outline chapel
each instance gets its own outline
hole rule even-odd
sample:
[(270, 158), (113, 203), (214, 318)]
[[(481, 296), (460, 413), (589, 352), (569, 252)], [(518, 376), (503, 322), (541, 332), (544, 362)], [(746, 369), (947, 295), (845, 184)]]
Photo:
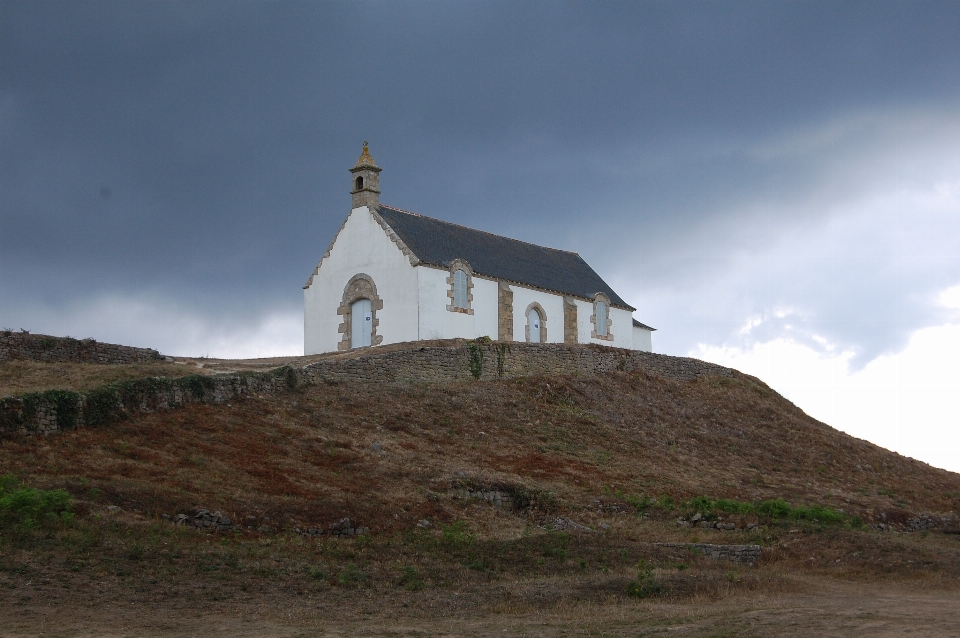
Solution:
[(545, 343), (590, 343), (652, 352), (651, 334), (654, 329), (633, 318), (634, 310), (577, 253), (531, 244), (380, 204), (379, 175), (381, 171), (364, 143), (361, 156), (351, 170), (351, 210), (304, 286), (304, 353), (308, 355), (422, 340), (489, 337), (499, 341)]

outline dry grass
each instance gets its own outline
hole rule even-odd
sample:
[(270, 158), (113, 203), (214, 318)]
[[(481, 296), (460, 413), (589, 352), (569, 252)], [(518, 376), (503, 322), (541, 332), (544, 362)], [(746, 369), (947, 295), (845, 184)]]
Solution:
[[(0, 545), (0, 580), (11, 583), (49, 581), (52, 595), (81, 598), (105, 583), (115, 600), (153, 600), (189, 606), (259, 597), (311, 601), (344, 622), (367, 608), (375, 617), (439, 618), (452, 613), (467, 617), (562, 609), (587, 601), (593, 605), (628, 604), (625, 589), (640, 558), (653, 563), (657, 580), (666, 585), (665, 602), (715, 601), (731, 596), (798, 591), (796, 575), (839, 582), (909, 582), (911, 587), (953, 588), (960, 573), (959, 537), (942, 534), (887, 534), (812, 523), (769, 524), (752, 533), (678, 528), (672, 520), (679, 512), (654, 509), (639, 517), (629, 497), (669, 495), (676, 500), (702, 495), (748, 500), (775, 498), (845, 509), (869, 520), (883, 511), (955, 512), (960, 477), (854, 439), (812, 419), (764, 385), (746, 376), (680, 382), (640, 373), (613, 373), (594, 377), (551, 377), (439, 385), (334, 384), (217, 407), (196, 405), (98, 429), (80, 430), (46, 438), (10, 438), (0, 441), (0, 466), (35, 487), (67, 489), (80, 501), (77, 526)], [(210, 535), (174, 527), (159, 518), (199, 507), (222, 510), (236, 520), (285, 529), (326, 525), (347, 516), (373, 529), (372, 537), (347, 540), (303, 538), (290, 533)], [(464, 500), (451, 488), (466, 481), (553, 493), (552, 515), (563, 515), (605, 533), (576, 535), (547, 533), (536, 526), (544, 511), (506, 512), (476, 500)], [(762, 564), (751, 570), (652, 545), (658, 541), (759, 543), (767, 547)], [(464, 522), (466, 535), (439, 531), (456, 521)], [(122, 506), (120, 514), (107, 514), (106, 505)], [(415, 526), (424, 518), (433, 524), (427, 531)]]
[(518, 484), (556, 493), (563, 509), (594, 523), (604, 516), (598, 509), (632, 509), (620, 497), (667, 494), (678, 500), (700, 495), (747, 500), (777, 498), (841, 508), (870, 520), (882, 511), (950, 512), (956, 505), (960, 477), (846, 435), (810, 418), (767, 387), (747, 377), (679, 382), (640, 373), (615, 373), (594, 377), (534, 378), (437, 386), (352, 384), (326, 385), (226, 406), (193, 406), (99, 429), (80, 430), (44, 439), (12, 438), (0, 442), (0, 460), (6, 469), (37, 485), (63, 487), (82, 495), (81, 483), (101, 490), (122, 506), (158, 514), (202, 506), (244, 513), (269, 512), (277, 525), (323, 523), (336, 516), (358, 516), (384, 532), (403, 528), (429, 514), (451, 521), (455, 513), (444, 514), (449, 499), (427, 498), (432, 493), (445, 494), (453, 480), (465, 477), (479, 483)]
[(160, 362), (136, 364), (108, 364), (104, 365), (72, 362), (48, 363), (22, 360), (0, 361), (0, 396), (16, 395), (58, 389), (65, 389), (83, 391), (118, 381), (158, 376), (164, 376), (173, 378), (205, 372), (194, 365), (186, 365), (167, 362)]
[[(346, 359), (364, 356), (369, 353), (361, 351), (347, 351), (305, 356), (276, 357), (255, 359), (220, 359), (204, 357), (170, 357), (171, 361), (161, 361), (138, 364), (104, 364), (67, 362), (53, 363), (23, 360), (0, 360), (0, 397), (58, 389), (84, 391), (117, 381), (160, 376), (171, 378), (200, 374), (234, 373), (244, 371), (266, 371), (286, 365), (300, 366), (326, 359)], [(416, 342), (416, 346), (450, 346), (465, 343), (461, 339)], [(413, 345), (407, 342), (378, 347), (376, 352), (380, 354), (408, 349)]]

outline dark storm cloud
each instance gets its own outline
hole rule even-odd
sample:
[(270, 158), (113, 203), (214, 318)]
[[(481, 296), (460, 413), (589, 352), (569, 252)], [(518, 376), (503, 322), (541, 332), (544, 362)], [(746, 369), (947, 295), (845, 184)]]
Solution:
[[(296, 308), (301, 286), (348, 210), (347, 171), (367, 138), (381, 167), (384, 202), (465, 224), (579, 251), (613, 280), (619, 263), (644, 264), (656, 287), (675, 288), (706, 277), (733, 254), (806, 220), (830, 214), (825, 208), (789, 206), (829, 181), (822, 155), (769, 158), (749, 151), (762, 141), (852, 112), (931, 105), (955, 108), (960, 91), (960, 5), (953, 3), (210, 3), (60, 3), (2, 2), (0, 14), (0, 321), (18, 322), (16, 308), (40, 300), (52, 309), (104, 294), (157, 293), (210, 316), (259, 315), (274, 307)], [(788, 204), (750, 215), (760, 235), (721, 231), (704, 250), (686, 250), (697, 231), (729, 217), (728, 227), (741, 227), (745, 207), (758, 200)], [(892, 333), (875, 327), (859, 337), (838, 331), (838, 338), (869, 343), (867, 351), (883, 350)], [(769, 286), (757, 286), (758, 303), (724, 308), (731, 323), (764, 304)]]

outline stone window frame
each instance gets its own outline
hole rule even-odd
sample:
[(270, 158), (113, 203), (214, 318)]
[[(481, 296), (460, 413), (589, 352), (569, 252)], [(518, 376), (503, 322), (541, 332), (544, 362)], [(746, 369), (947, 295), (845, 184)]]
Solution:
[[(593, 300), (593, 313), (590, 317), (590, 322), (593, 327), (591, 333), (591, 338), (606, 341), (613, 341), (614, 337), (612, 331), (612, 322), (610, 310), (611, 307), (610, 300), (604, 293), (595, 293)], [(605, 336), (597, 333), (596, 326), (597, 304), (601, 302), (606, 306), (607, 323)]]
[[(472, 291), (474, 286), (473, 281), (474, 272), (469, 263), (465, 260), (457, 258), (451, 261), (449, 265), (449, 276), (445, 279), (448, 285), (447, 296), (450, 303), (446, 305), (446, 311), (470, 315), (474, 315), (474, 310), (472, 304), (474, 297)], [(459, 308), (454, 306), (454, 289), (455, 273), (459, 270), (463, 270), (466, 275), (467, 285), (467, 308)]]
[(539, 312), (541, 322), (540, 331), (540, 339), (539, 343), (547, 343), (547, 316), (541, 304), (537, 302), (532, 302), (527, 307), (525, 313), (526, 322), (525, 323), (525, 341), (529, 343), (530, 341), (530, 311), (535, 309)]
[(361, 299), (370, 299), (372, 322), (371, 333), (371, 345), (360, 348), (372, 347), (381, 344), (384, 338), (376, 333), (379, 323), (377, 311), (383, 309), (383, 301), (378, 295), (376, 285), (372, 277), (364, 273), (359, 273), (350, 278), (344, 288), (341, 304), (337, 310), (337, 314), (343, 317), (337, 331), (343, 335), (338, 346), (338, 351), (346, 351), (357, 349), (352, 347), (352, 304)]

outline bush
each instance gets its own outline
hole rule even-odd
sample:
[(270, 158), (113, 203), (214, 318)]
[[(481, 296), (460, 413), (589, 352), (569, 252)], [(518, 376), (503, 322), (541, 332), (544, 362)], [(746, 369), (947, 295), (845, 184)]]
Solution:
[(33, 421), (41, 407), (52, 407), (56, 413), (57, 426), (61, 430), (67, 430), (76, 428), (80, 417), (81, 395), (76, 392), (65, 390), (51, 390), (43, 392), (26, 394), (21, 397), (23, 409), (22, 421), (26, 422)]
[(469, 370), (475, 379), (479, 380), (481, 376), (483, 367), (484, 353), (480, 346), (475, 345), (473, 342), (468, 342), (469, 356)]
[(790, 518), (792, 508), (789, 503), (780, 498), (775, 500), (770, 500), (759, 503), (756, 508), (756, 512), (761, 515), (767, 516), (773, 519), (783, 519)]
[(647, 496), (638, 497), (626, 495), (619, 491), (615, 491), (614, 495), (631, 505), (640, 513), (652, 508), (655, 508), (666, 511), (672, 511), (676, 506), (674, 499), (668, 495), (662, 495), (658, 498), (651, 498)]
[(26, 488), (13, 476), (8, 475), (0, 478), (0, 522), (4, 527), (9, 526), (24, 529), (31, 529), (45, 525), (73, 521), (73, 515), (69, 510), (72, 498), (65, 490), (43, 490)]
[(414, 566), (404, 566), (401, 571), (400, 584), (404, 589), (411, 591), (416, 591), (424, 588), (424, 583), (422, 578)]
[(360, 584), (366, 580), (366, 576), (356, 565), (351, 563), (338, 573), (336, 579), (337, 584), (343, 587), (355, 586)]
[(532, 488), (521, 485), (502, 485), (499, 489), (507, 494), (512, 498), (514, 507), (518, 510), (536, 509), (545, 512), (552, 512), (558, 508), (559, 502), (555, 494), (545, 490), (537, 488)]
[(627, 585), (626, 592), (629, 596), (639, 598), (644, 598), (662, 593), (666, 591), (666, 587), (654, 578), (653, 571), (653, 565), (646, 561), (642, 560), (637, 564), (638, 573), (636, 580), (632, 581)]
[(793, 506), (782, 498), (751, 503), (725, 499), (712, 500), (705, 496), (699, 496), (691, 499), (683, 505), (689, 512), (701, 514), (708, 519), (719, 513), (723, 513), (762, 516), (774, 520), (815, 521), (829, 523), (842, 523), (848, 519), (845, 515), (831, 508), (818, 505), (800, 506)]
[(475, 539), (474, 535), (470, 533), (464, 521), (456, 521), (448, 525), (441, 526), (443, 544), (454, 547), (462, 547), (472, 545)]

